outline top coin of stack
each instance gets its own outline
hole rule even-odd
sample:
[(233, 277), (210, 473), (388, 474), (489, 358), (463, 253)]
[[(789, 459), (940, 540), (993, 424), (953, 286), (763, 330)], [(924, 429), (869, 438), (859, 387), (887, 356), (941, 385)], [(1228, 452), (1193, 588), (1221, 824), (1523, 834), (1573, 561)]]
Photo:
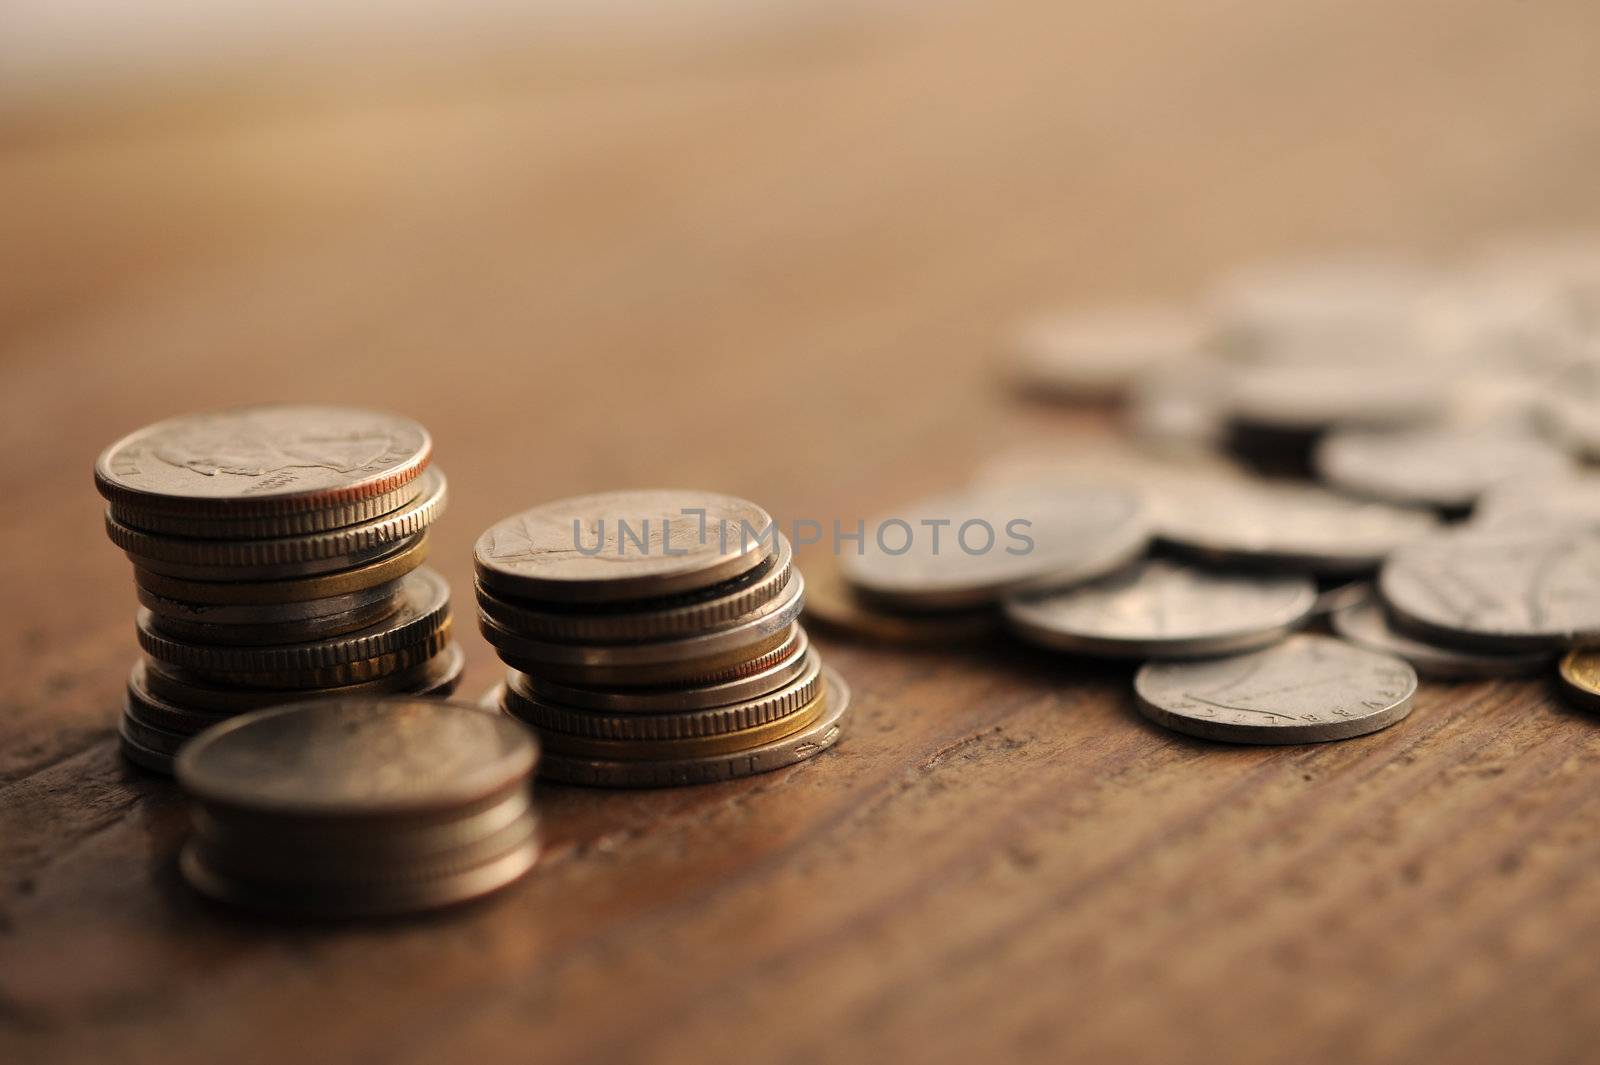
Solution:
[(776, 769), (816, 754), (836, 742), (849, 695), (839, 676), (824, 667), (798, 623), (805, 583), (792, 562), (791, 547), (762, 508), (731, 496), (677, 491), (640, 491), (600, 494), (546, 504), (505, 519), (486, 531), (475, 547), (480, 626), (511, 671), (490, 700), (537, 730), (545, 753), (539, 772), (548, 779), (608, 786), (660, 786), (713, 781)]
[(146, 656), (131, 675), (122, 726), (123, 750), (133, 761), (164, 772), (186, 739), (230, 714), (313, 696), (362, 692), (448, 693), (459, 679), (463, 657), (451, 641), (448, 587), (426, 568), (427, 530), (444, 508), (444, 475), (429, 466), (432, 440), (418, 423), (383, 413), (324, 406), (265, 406), (171, 419), (139, 430), (110, 446), (95, 464), (96, 487), (109, 502), (106, 531), (134, 564), (139, 599), (138, 636)]

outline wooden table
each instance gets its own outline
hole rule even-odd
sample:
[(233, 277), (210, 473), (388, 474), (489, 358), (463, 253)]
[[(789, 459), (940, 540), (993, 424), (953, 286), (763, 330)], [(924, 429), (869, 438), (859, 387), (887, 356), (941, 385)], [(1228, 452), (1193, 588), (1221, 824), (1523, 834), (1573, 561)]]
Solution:
[(1370, 245), (1444, 253), (1501, 231), (1599, 222), (1600, 100), (1593, 87), (1600, 18), (1591, 0), (1516, 5), (1487, 1), (1151, 3), (847, 8), (694, 46), (680, 42), (512, 48), (470, 61), (379, 61), (232, 76), (208, 93), (174, 89), (11, 109), (0, 122), (0, 367), (5, 703), (0, 719), (0, 1057), (9, 1062), (920, 1060), (1593, 1060), (1600, 1013), (1600, 727), (1538, 682), (1427, 685), (1403, 726), (1344, 744), (1260, 750), (1195, 742), (1154, 729), (1132, 711), (1127, 673), (1000, 645), (913, 652), (818, 640), (855, 689), (855, 714), (838, 749), (796, 769), (725, 785), (643, 793), (541, 789), (550, 849), (536, 875), (490, 902), (421, 922), (347, 927), (256, 921), (198, 902), (173, 872), (186, 815), (173, 785), (123, 765), (112, 732), (134, 647), (130, 571), (104, 537), (89, 474), (95, 453), (118, 434), (171, 413), (253, 400), (323, 399), (405, 410), (430, 424), (454, 494), (434, 554), (455, 589), (474, 696), (495, 681), (496, 663), (470, 625), (470, 543), (493, 519), (539, 500), (616, 486), (701, 485), (752, 497), (786, 517), (854, 518), (960, 478), (1004, 448), (1104, 432), (1104, 419), (1016, 405), (995, 379), (996, 338), (1012, 315), (1041, 303), (1196, 298), (1221, 269), (1261, 256)]

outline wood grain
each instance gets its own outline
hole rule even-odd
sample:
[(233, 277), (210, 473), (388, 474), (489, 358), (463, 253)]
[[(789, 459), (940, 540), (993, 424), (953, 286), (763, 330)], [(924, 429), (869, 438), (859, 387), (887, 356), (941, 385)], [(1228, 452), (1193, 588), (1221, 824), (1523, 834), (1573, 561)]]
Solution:
[[(903, 652), (818, 638), (855, 690), (855, 717), (839, 749), (794, 769), (739, 783), (643, 794), (542, 789), (550, 852), (536, 875), (494, 901), (426, 921), (350, 927), (257, 921), (199, 903), (174, 876), (185, 813), (172, 786), (121, 764), (111, 732), (134, 647), (130, 572), (104, 537), (88, 471), (113, 437), (162, 415), (254, 399), (316, 398), (406, 410), (429, 423), (454, 492), (434, 556), (467, 607), (470, 543), (494, 518), (542, 499), (620, 486), (701, 485), (755, 498), (785, 517), (854, 518), (957, 479), (998, 450), (1104, 434), (1105, 418), (1014, 405), (992, 372), (997, 335), (1011, 315), (1044, 302), (1195, 298), (1221, 270), (1260, 256), (1354, 245), (1446, 253), (1500, 232), (1599, 223), (1600, 98), (1592, 91), (1600, 17), (1586, 1), (1148, 2), (1120, 5), (994, 4), (851, 13), (734, 47), (518, 50), (425, 72), (375, 59), (315, 75), (248, 71), (204, 94), (166, 91), (0, 116), (0, 526), (9, 636), (0, 647), (0, 1060), (26, 1062), (913, 1060), (1122, 1061), (1592, 1061), (1600, 1007), (1600, 729), (1538, 682), (1427, 685), (1403, 726), (1338, 745), (1242, 750), (1158, 732), (1131, 710), (1127, 673), (1000, 645)], [(469, 695), (496, 679), (487, 645), (468, 631)]]

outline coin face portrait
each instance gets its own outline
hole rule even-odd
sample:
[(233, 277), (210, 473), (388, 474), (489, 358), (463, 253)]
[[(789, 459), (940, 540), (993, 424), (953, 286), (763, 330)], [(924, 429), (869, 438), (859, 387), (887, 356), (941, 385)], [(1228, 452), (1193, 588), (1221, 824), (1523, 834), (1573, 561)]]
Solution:
[(152, 425), (118, 441), (103, 453), (96, 467), (96, 484), (113, 503), (132, 507), (180, 505), (186, 501), (225, 501), (243, 506), (304, 496), (310, 504), (385, 492), (418, 476), (431, 455), (431, 440), (423, 427), (407, 419), (371, 411), (322, 406), (268, 406), (176, 418)]

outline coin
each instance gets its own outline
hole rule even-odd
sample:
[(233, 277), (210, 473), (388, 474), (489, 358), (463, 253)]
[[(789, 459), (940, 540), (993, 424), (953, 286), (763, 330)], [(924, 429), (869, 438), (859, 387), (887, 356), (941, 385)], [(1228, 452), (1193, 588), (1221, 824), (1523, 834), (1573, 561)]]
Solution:
[(495, 647), (503, 662), (513, 668), (563, 684), (596, 689), (634, 689), (670, 686), (698, 687), (723, 683), (764, 671), (778, 660), (795, 639), (795, 624), (764, 635), (750, 636), (751, 641), (693, 658), (663, 658), (659, 660), (603, 663), (589, 662), (559, 662), (521, 658), (504, 646)]
[(390, 491), (367, 498), (347, 501), (318, 510), (246, 517), (210, 518), (189, 514), (167, 514), (131, 508), (114, 503), (109, 505), (109, 515), (120, 524), (143, 532), (206, 539), (254, 539), (298, 536), (317, 533), (374, 520), (406, 506), (417, 497), (420, 487), (418, 480), (413, 479)]
[(1357, 605), (1376, 594), (1370, 582), (1365, 580), (1349, 581), (1335, 580), (1320, 588), (1316, 602), (1311, 613), (1312, 618), (1325, 618), (1346, 607)]
[(184, 749), (177, 762), (177, 778), (187, 793), (209, 805), (267, 813), (323, 818), (432, 813), (475, 802), (515, 787), (534, 767), (537, 750), (529, 733), (508, 718), (436, 700), (394, 697), (383, 699), (343, 698), (302, 703), (246, 714), (207, 731)]
[(478, 580), (496, 595), (539, 600), (604, 602), (662, 597), (690, 591), (736, 578), (776, 551), (777, 532), (768, 513), (752, 503), (725, 495), (680, 491), (632, 491), (591, 495), (542, 505), (503, 520), (484, 533), (474, 548)]
[(864, 600), (845, 582), (836, 559), (830, 556), (816, 556), (807, 565), (806, 596), (803, 611), (806, 620), (841, 634), (901, 646), (941, 646), (986, 640), (1000, 630), (999, 613), (991, 605), (963, 611), (937, 613), (915, 612), (897, 612)]
[(1327, 637), (1301, 634), (1262, 650), (1223, 658), (1183, 661), (1152, 661), (1141, 668), (1134, 681), (1140, 712), (1162, 726), (1201, 738), (1231, 742), (1269, 744), (1320, 742), (1353, 737), (1383, 729), (1409, 714), (1417, 685), (1416, 673), (1404, 660)]
[(1441, 680), (1458, 680), (1528, 675), (1546, 668), (1550, 660), (1549, 652), (1528, 652), (1508, 654), (1474, 652), (1440, 646), (1415, 639), (1394, 629), (1389, 623), (1381, 603), (1369, 595), (1364, 601), (1345, 606), (1331, 614), (1330, 624), (1338, 635), (1353, 643), (1375, 650), (1397, 655), (1410, 663), (1422, 677)]
[(1437, 525), (1432, 513), (1385, 504), (1356, 501), (1319, 489), (1290, 482), (1197, 478), (1184, 487), (1172, 489), (1154, 509), (1158, 537), (1172, 548), (1214, 564), (1264, 567), (1329, 576), (1351, 576), (1372, 572), (1396, 547), (1430, 533)]
[(398, 579), (375, 587), (323, 598), (291, 603), (235, 604), (198, 603), (165, 597), (142, 587), (136, 587), (139, 602), (160, 620), (162, 625), (174, 622), (219, 629), (235, 626), (286, 626), (304, 622), (314, 623), (329, 616), (337, 617), (366, 608), (392, 606), (401, 585)]
[(769, 604), (791, 588), (792, 549), (787, 538), (779, 535), (777, 552), (742, 575), (709, 588), (672, 597), (621, 604), (605, 603), (586, 608), (570, 604), (563, 610), (547, 610), (503, 599), (481, 585), (476, 590), (481, 611), (502, 628), (533, 639), (604, 643), (628, 643), (682, 636), (734, 623)]
[(805, 630), (796, 624), (783, 643), (757, 661), (742, 663), (747, 674), (707, 684), (624, 690), (591, 689), (561, 684), (547, 677), (533, 675), (509, 669), (505, 686), (511, 695), (597, 711), (632, 713), (670, 713), (722, 707), (751, 700), (785, 686), (807, 668), (813, 658)]
[(431, 456), (431, 441), (424, 428), (405, 418), (357, 409), (316, 406), (259, 406), (212, 414), (183, 416), (145, 427), (112, 444), (97, 460), (95, 471), (96, 488), (113, 504), (128, 511), (224, 519), (323, 511), (388, 493), (418, 476)]
[(1557, 525), (1574, 525), (1600, 531), (1600, 475), (1588, 474), (1548, 479), (1508, 481), (1491, 487), (1479, 499), (1472, 512), (1471, 525), (1475, 528), (1504, 530), (1519, 529), (1535, 530)]
[(108, 513), (105, 520), (109, 538), (145, 568), (192, 579), (206, 579), (204, 570), (215, 570), (221, 579), (227, 579), (227, 570), (241, 570), (243, 579), (269, 579), (322, 572), (330, 565), (341, 568), (371, 560), (372, 555), (425, 530), (442, 513), (448, 491), (443, 473), (432, 467), (419, 477), (420, 489), (416, 498), (400, 509), (359, 524), (299, 536), (249, 540), (206, 540), (147, 533), (122, 524)]
[(391, 547), (389, 552), (370, 562), (336, 572), (290, 580), (243, 580), (237, 581), (191, 580), (169, 576), (136, 566), (133, 571), (139, 588), (164, 597), (194, 604), (241, 605), (303, 603), (361, 591), (388, 584), (413, 571), (426, 560), (428, 553), (427, 535), (419, 535)]
[(1139, 495), (1110, 485), (1022, 485), (973, 490), (928, 499), (871, 523), (858, 552), (843, 554), (841, 569), (854, 589), (876, 603), (906, 610), (961, 610), (992, 604), (1011, 591), (1027, 587), (1063, 586), (1101, 576), (1139, 557), (1149, 541), (1149, 528)]
[[(851, 700), (848, 688), (834, 670), (825, 667), (826, 705), (820, 717), (800, 731), (750, 750), (670, 761), (623, 761), (550, 755), (541, 760), (540, 779), (575, 784), (614, 787), (660, 787), (719, 782), (783, 768), (821, 753), (837, 742)], [(493, 703), (499, 692), (493, 692), (484, 702)]]
[(1559, 672), (1565, 694), (1577, 704), (1588, 709), (1600, 709), (1600, 649), (1590, 648), (1577, 648), (1568, 652), (1561, 660)]
[[(777, 689), (744, 701), (695, 709), (679, 708), (669, 712), (606, 714), (583, 708), (565, 706), (539, 698), (517, 682), (516, 676), (508, 677), (503, 700), (506, 711), (539, 731), (623, 742), (677, 740), (742, 732), (794, 715), (809, 705), (822, 690), (820, 658), (814, 653), (808, 656), (799, 675)], [(551, 751), (560, 747), (546, 744)]]
[(1536, 436), (1512, 429), (1432, 427), (1394, 431), (1342, 431), (1325, 438), (1315, 450), (1314, 464), (1323, 481), (1351, 494), (1400, 504), (1429, 506), (1452, 511), (1466, 511), (1485, 490), (1506, 480), (1555, 476), (1572, 468), (1567, 456)]
[(1356, 367), (1341, 363), (1279, 364), (1259, 366), (1233, 376), (1221, 404), (1230, 423), (1251, 428), (1295, 432), (1317, 432), (1336, 427), (1397, 427), (1426, 421), (1441, 415), (1445, 404), (1434, 373), (1427, 369), (1393, 361)]
[(1466, 530), (1428, 538), (1398, 550), (1384, 563), (1378, 589), (1398, 626), (1432, 642), (1502, 652), (1554, 649), (1600, 638), (1600, 531), (1558, 526), (1549, 529), (1524, 531)]
[[(260, 646), (193, 643), (169, 637), (155, 628), (150, 610), (141, 609), (137, 618), (140, 647), (152, 658), (200, 673), (268, 674), (319, 670), (411, 650), (424, 644), (446, 627), (449, 617), (449, 587), (441, 576), (424, 567), (403, 578), (397, 611), (377, 623), (340, 636), (304, 642)], [(427, 658), (443, 647), (437, 647), (420, 657)]]
[(1327, 257), (1316, 260), (1257, 265), (1238, 272), (1223, 281), (1214, 297), (1214, 312), (1224, 347), (1243, 357), (1315, 362), (1336, 359), (1342, 362), (1367, 353), (1402, 352), (1414, 349), (1418, 306), (1433, 287), (1433, 278), (1415, 265), (1398, 259), (1364, 256)]
[(1127, 570), (1066, 591), (1010, 597), (1005, 603), (1005, 615), (1013, 630), (1027, 640), (1051, 648), (1104, 657), (1134, 658), (1211, 656), (1256, 649), (1280, 641), (1306, 620), (1317, 598), (1314, 583), (1306, 576), (1258, 575), (1212, 571), (1161, 560), (1149, 560)]
[(1023, 389), (1052, 398), (1106, 399), (1123, 394), (1140, 372), (1168, 364), (1179, 364), (1196, 356), (1205, 339), (1202, 322), (1174, 309), (1154, 307), (1129, 307), (1103, 310), (1067, 311), (1033, 317), (1020, 325), (1011, 341), (1013, 374)]

